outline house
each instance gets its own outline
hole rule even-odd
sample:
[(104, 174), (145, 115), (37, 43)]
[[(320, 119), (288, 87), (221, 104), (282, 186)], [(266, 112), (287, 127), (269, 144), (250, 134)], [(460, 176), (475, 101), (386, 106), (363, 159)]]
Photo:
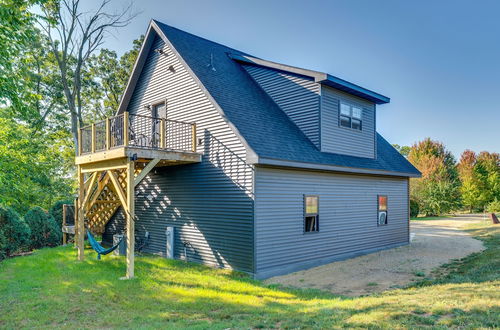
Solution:
[[(264, 60), (188, 33), (156, 21), (151, 21), (116, 117), (81, 129), (80, 155), (75, 159), (79, 169), (80, 189), (79, 219), (85, 219), (86, 226), (101, 234), (105, 242), (112, 243), (114, 234), (127, 233), (127, 277), (133, 277), (134, 250), (140, 245), (142, 251), (250, 273), (257, 278), (265, 278), (409, 243), (409, 178), (421, 176), (419, 172), (376, 131), (376, 107), (391, 101), (387, 97), (331, 75)], [(83, 234), (78, 239), (80, 260), (83, 258)], [(83, 233), (84, 221), (78, 220), (78, 231)]]

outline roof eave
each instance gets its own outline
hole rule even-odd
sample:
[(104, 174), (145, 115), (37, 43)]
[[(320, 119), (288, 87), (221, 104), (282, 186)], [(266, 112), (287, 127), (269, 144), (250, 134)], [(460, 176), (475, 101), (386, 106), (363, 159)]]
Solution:
[(418, 173), (407, 172), (391, 171), (375, 169), (354, 167), (350, 167), (317, 163), (312, 163), (293, 161), (278, 159), (259, 157), (254, 165), (263, 165), (279, 167), (286, 167), (302, 169), (326, 171), (350, 173), (353, 174), (364, 174), (373, 175), (392, 176), (414, 178), (420, 178), (421, 176), (420, 172)]
[(390, 102), (390, 98), (362, 87), (349, 82), (340, 78), (333, 76), (327, 73), (325, 79), (319, 80), (315, 79), (316, 82), (341, 90), (368, 100), (377, 104), (385, 104)]

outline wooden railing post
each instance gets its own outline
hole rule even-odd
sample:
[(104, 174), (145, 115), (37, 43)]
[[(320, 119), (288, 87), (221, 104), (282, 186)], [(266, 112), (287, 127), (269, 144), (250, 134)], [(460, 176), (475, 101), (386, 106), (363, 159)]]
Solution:
[(111, 147), (111, 131), (110, 133), (111, 122), (110, 118), (107, 118), (106, 121), (106, 150), (109, 150)]
[(91, 129), (91, 152), (94, 153), (95, 153), (96, 149), (96, 134), (95, 123), (93, 123)]
[(193, 123), (192, 126), (192, 151), (195, 152), (196, 152), (196, 142), (197, 144), (196, 140), (197, 136), (196, 138), (196, 123)]
[(161, 118), (160, 123), (160, 148), (165, 149), (166, 147), (166, 120), (163, 118)]
[(129, 115), (128, 111), (125, 111), (123, 115), (123, 131), (124, 137), (123, 135), (124, 146), (128, 146), (129, 142)]
[(82, 155), (82, 151), (83, 149), (82, 144), (83, 146), (82, 135), (82, 129), (80, 128), (78, 128), (78, 155)]

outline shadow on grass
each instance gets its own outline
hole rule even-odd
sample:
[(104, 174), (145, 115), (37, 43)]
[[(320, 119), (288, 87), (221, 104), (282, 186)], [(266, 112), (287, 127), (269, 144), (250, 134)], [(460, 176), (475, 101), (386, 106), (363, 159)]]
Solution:
[[(500, 311), (494, 302), (498, 302), (498, 276), (489, 282), (479, 275), (469, 276), (470, 270), (462, 270), (463, 281), (447, 280), (436, 282), (420, 283), (414, 287), (371, 296), (355, 298), (343, 297), (312, 289), (307, 290), (287, 288), (274, 285), (266, 285), (241, 273), (213, 269), (200, 265), (165, 259), (153, 256), (137, 257), (136, 262), (136, 279), (124, 281), (117, 279), (125, 273), (124, 257), (106, 256), (101, 261), (95, 260), (95, 253), (87, 249), (85, 262), (76, 262), (76, 251), (70, 247), (38, 250), (31, 256), (19, 257), (0, 264), (0, 327), (75, 327), (92, 328), (115, 327), (175, 327), (226, 328), (230, 327), (261, 328), (387, 327), (460, 326), (465, 323), (469, 326), (488, 327), (498, 326)], [(484, 273), (492, 272), (485, 268)]]

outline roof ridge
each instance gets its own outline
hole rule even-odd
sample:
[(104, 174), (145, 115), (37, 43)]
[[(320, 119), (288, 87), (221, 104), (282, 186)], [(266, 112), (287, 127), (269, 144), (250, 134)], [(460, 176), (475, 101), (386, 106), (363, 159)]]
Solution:
[(206, 41), (217, 45), (222, 47), (227, 48), (228, 51), (234, 51), (239, 53), (239, 55), (243, 55), (252, 57), (256, 58), (258, 58), (254, 56), (245, 52), (228, 46), (218, 42), (202, 37), (170, 25), (166, 24), (154, 19), (152, 19), (152, 21), (159, 25), (162, 25), (179, 32), (184, 33), (192, 37)]

